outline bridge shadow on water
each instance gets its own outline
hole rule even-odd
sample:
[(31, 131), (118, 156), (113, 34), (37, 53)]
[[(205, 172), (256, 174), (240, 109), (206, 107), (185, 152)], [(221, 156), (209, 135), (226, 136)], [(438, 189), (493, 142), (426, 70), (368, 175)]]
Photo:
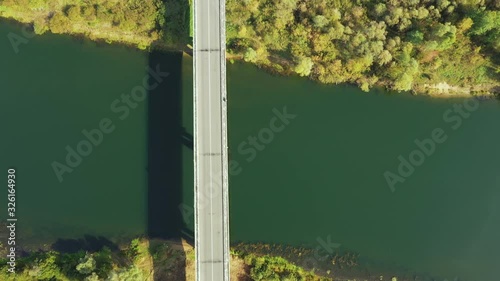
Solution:
[[(189, 231), (187, 223), (184, 219), (183, 212), (188, 213), (191, 217), (193, 212), (192, 206), (188, 206), (183, 203), (183, 184), (192, 185), (192, 183), (183, 183), (183, 154), (183, 150), (193, 150), (193, 136), (183, 125), (182, 115), (183, 87), (182, 66), (183, 54), (179, 52), (164, 52), (154, 51), (149, 54), (148, 69), (148, 82), (150, 86), (147, 103), (147, 165), (146, 169), (147, 179), (147, 229), (145, 234), (150, 240), (150, 254), (157, 253), (159, 249), (162, 253), (153, 259), (154, 281), (181, 281), (186, 280), (186, 255), (182, 248), (182, 240), (193, 246), (194, 234)], [(116, 254), (122, 251), (117, 243), (101, 236), (85, 235), (81, 239), (59, 239), (51, 245), (51, 249), (64, 253), (76, 253), (80, 251), (91, 252), (97, 252), (105, 248)], [(168, 248), (161, 248), (164, 240), (169, 240)], [(126, 267), (131, 265), (120, 260), (120, 266)], [(192, 159), (185, 162), (193, 163)], [(187, 274), (193, 276), (194, 272)]]
[[(148, 95), (147, 137), (148, 141), (148, 171), (147, 185), (148, 189), (147, 204), (147, 234), (150, 239), (166, 239), (180, 243), (183, 237), (192, 245), (192, 234), (185, 235), (186, 226), (181, 211), (186, 208), (183, 204), (183, 158), (182, 152), (183, 146), (193, 150), (193, 138), (182, 125), (182, 53), (152, 51), (149, 56), (149, 69), (155, 71), (148, 76), (150, 85), (160, 77), (157, 73), (161, 72), (162, 80), (157, 87), (152, 87)], [(165, 270), (165, 264), (154, 264), (155, 274), (154, 280), (185, 280), (185, 273), (186, 257), (184, 253), (176, 258), (180, 259), (178, 268)]]

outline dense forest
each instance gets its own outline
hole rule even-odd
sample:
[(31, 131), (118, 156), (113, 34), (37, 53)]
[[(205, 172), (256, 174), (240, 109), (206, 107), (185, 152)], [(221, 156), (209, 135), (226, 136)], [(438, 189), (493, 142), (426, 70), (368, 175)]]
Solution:
[(364, 91), (375, 85), (382, 85), (398, 91), (404, 91), (421, 88), (426, 84), (448, 83), (452, 85), (494, 91), (499, 79), (500, 23), (500, 0), (391, 0), (385, 1), (373, 0), (227, 0), (227, 29), (228, 47), (231, 52), (241, 55), (245, 61), (252, 62), (278, 72), (293, 72), (326, 83), (357, 83)]
[[(398, 91), (423, 91), (444, 86), (467, 92), (500, 92), (500, 11), (500, 0), (259, 0), (227, 0), (227, 42), (229, 59), (243, 59), (272, 71), (285, 74), (295, 73), (325, 83), (355, 83), (366, 91), (376, 84)], [(48, 31), (55, 33), (81, 34), (89, 38), (135, 45), (142, 49), (155, 48), (185, 49), (190, 42), (190, 0), (128, 0), (124, 1), (108, 0), (0, 0), (0, 16), (31, 24), (38, 35)]]

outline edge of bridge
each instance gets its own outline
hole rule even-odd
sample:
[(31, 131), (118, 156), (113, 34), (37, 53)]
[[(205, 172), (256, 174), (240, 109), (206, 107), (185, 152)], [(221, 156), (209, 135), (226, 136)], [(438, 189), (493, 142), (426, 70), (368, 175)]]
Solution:
[(223, 100), (222, 113), (223, 119), (222, 126), (223, 142), (224, 146), (223, 153), (223, 184), (224, 188), (223, 193), (223, 207), (226, 212), (224, 212), (224, 238), (225, 260), (225, 267), (224, 269), (225, 281), (230, 281), (230, 243), (229, 220), (229, 181), (228, 164), (229, 160), (228, 149), (228, 145), (227, 106), (228, 97), (227, 99), (226, 76), (226, 13), (225, 0), (219, 0), (220, 16), (220, 34), (221, 78), (221, 92)]

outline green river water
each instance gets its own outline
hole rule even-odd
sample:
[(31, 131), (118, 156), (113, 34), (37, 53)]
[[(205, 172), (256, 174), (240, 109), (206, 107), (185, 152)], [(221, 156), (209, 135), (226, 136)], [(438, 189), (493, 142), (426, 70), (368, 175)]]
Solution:
[[(316, 247), (319, 240), (329, 239), (367, 258), (441, 276), (447, 279), (497, 281), (500, 275), (500, 123), (500, 106), (497, 101), (470, 102), (461, 113), (454, 106), (465, 101), (458, 99), (434, 99), (374, 90), (365, 94), (355, 87), (320, 85), (301, 78), (273, 76), (250, 65), (228, 63), (229, 133), (232, 174), (230, 179), (231, 237), (233, 241), (278, 243)], [(150, 54), (120, 46), (110, 46), (64, 36), (46, 35), (26, 39), (15, 52), (9, 38), (13, 33), (23, 37), (21, 26), (3, 22), (0, 26), (0, 83), (1, 87), (0, 102), (0, 167), (5, 175), (9, 166), (17, 169), (17, 201), (18, 235), (24, 242), (77, 238), (87, 235), (115, 238), (144, 234), (162, 237), (176, 235), (181, 228), (192, 231), (193, 174), (192, 159), (192, 60), (177, 54)], [(67, 146), (74, 150), (85, 137), (82, 131), (99, 128), (102, 119), (113, 131), (104, 134), (101, 142), (59, 179), (53, 167), (54, 162), (67, 165)], [(398, 175), (399, 156), (407, 160), (418, 147), (415, 141), (432, 138), (434, 130), (440, 140), (417, 167), (391, 190), (384, 175), (388, 171)], [(155, 77), (145, 69), (156, 65), (169, 74), (156, 89), (150, 91), (147, 99), (128, 105), (120, 95), (130, 93), (148, 77), (150, 83)], [(6, 208), (0, 212), (1, 219), (8, 217)], [(181, 217), (179, 205), (186, 216)]]

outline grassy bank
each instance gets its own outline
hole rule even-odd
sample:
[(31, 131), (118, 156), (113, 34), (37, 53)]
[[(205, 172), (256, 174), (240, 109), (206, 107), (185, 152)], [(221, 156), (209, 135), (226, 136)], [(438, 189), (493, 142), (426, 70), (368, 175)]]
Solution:
[[(61, 249), (57, 243), (42, 249), (33, 249), (17, 259), (16, 274), (7, 273), (6, 260), (0, 260), (0, 280), (15, 281), (49, 280), (54, 281), (152, 281), (156, 280), (167, 281), (195, 281), (195, 253), (193, 247), (184, 240), (172, 241), (139, 238), (119, 244), (114, 244), (108, 241), (105, 245), (89, 249), (87, 244), (79, 248), (72, 247)], [(430, 276), (391, 266), (378, 265), (375, 261), (361, 261), (358, 254), (342, 249), (329, 253), (305, 247), (295, 247), (280, 245), (240, 243), (232, 246), (231, 257), (231, 280), (241, 281), (258, 280), (266, 280), (339, 281), (357, 280), (372, 281), (389, 280), (393, 281), (438, 280)]]
[(142, 49), (147, 49), (152, 47), (181, 49), (189, 41), (189, 2), (171, 0), (167, 1), (155, 0), (140, 1), (136, 0), (120, 1), (111, 1), (93, 0), (89, 1), (71, 0), (60, 1), (54, 0), (1, 0), (0, 5), (0, 17), (12, 19), (30, 25), (33, 32), (40, 35), (46, 32), (84, 36), (93, 40), (105, 41), (109, 43), (120, 43), (130, 45)]
[[(94, 251), (79, 251), (71, 253), (63, 253), (48, 249), (44, 251), (33, 252), (17, 261), (16, 274), (7, 273), (6, 260), (1, 260), (0, 280), (10, 281), (57, 280), (65, 281), (74, 280), (96, 281), (100, 280), (117, 281), (143, 281), (148, 280), (176, 281), (180, 280), (195, 281), (195, 256), (194, 249), (184, 241), (180, 242), (142, 239), (134, 239), (128, 244), (115, 247), (107, 247)], [(240, 252), (231, 254), (231, 280), (308, 280), (315, 281), (332, 280), (329, 278), (317, 276), (313, 273), (295, 265), (284, 259), (270, 256), (260, 256)]]
[[(424, 273), (416, 272), (400, 265), (383, 263), (360, 256), (360, 254), (341, 247), (334, 250), (330, 249), (290, 246), (280, 244), (244, 243), (233, 245), (234, 253), (245, 260), (248, 265), (247, 258), (255, 259), (256, 257), (262, 260), (256, 264), (269, 262), (274, 260), (279, 261), (283, 260), (290, 264), (298, 266), (306, 272), (314, 273), (315, 277), (321, 279), (304, 279), (308, 280), (363, 281), (404, 281), (427, 280), (444, 280), (444, 279)], [(257, 280), (288, 280), (286, 279), (254, 279)], [(303, 280), (301, 279), (289, 279), (292, 280)]]

